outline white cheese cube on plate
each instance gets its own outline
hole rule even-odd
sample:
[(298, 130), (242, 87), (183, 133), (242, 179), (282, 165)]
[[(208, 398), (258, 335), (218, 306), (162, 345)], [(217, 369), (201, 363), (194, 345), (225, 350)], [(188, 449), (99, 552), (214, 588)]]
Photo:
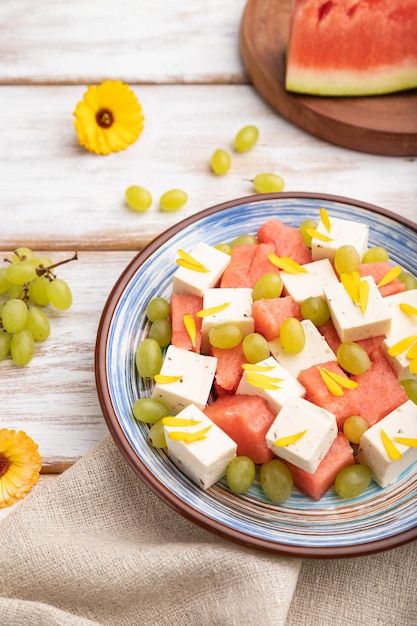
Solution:
[(312, 253), (312, 257), (314, 261), (326, 258), (333, 262), (337, 249), (343, 245), (352, 245), (357, 251), (361, 259), (367, 250), (368, 246), (369, 226), (362, 223), (333, 217), (329, 216), (331, 229), (329, 233), (321, 220), (319, 223), (316, 230), (320, 233), (331, 238), (331, 241), (327, 242), (313, 237), (311, 249)]
[(417, 342), (417, 324), (410, 328), (405, 332), (401, 331), (396, 333), (390, 333), (385, 339), (382, 344), (382, 349), (390, 365), (400, 381), (411, 378), (417, 379), (417, 375), (410, 372), (410, 359), (406, 356), (407, 352), (411, 345), (397, 356), (392, 356), (388, 354), (389, 349), (402, 340), (408, 337), (416, 337), (413, 344)]
[(230, 262), (230, 256), (201, 241), (190, 253), (193, 259), (202, 265), (208, 271), (199, 271), (180, 266), (173, 275), (173, 280), (172, 289), (174, 293), (183, 294), (190, 294), (202, 296), (208, 288), (214, 287), (218, 284), (223, 273)]
[(411, 330), (417, 323), (417, 316), (412, 313), (405, 313), (400, 307), (401, 304), (407, 304), (417, 309), (417, 289), (413, 289), (394, 294), (384, 297), (384, 302), (387, 307), (392, 320), (390, 333), (397, 334), (400, 332), (404, 332), (406, 334), (411, 334)]
[(242, 332), (243, 338), (254, 331), (254, 320), (252, 316), (252, 289), (248, 288), (211, 288), (204, 293), (203, 300), (203, 308), (207, 309), (229, 303), (226, 308), (216, 313), (203, 317), (201, 330), (202, 334), (202, 345), (201, 350), (204, 354), (209, 352), (209, 345), (208, 334), (211, 328), (217, 324), (228, 322), (236, 324)]
[[(268, 431), (266, 435), (267, 445), (275, 455), (291, 463), (309, 473), (314, 473), (322, 460), (329, 450), (337, 435), (338, 429), (335, 415), (329, 411), (322, 408), (302, 398), (291, 398), (284, 405)], [(275, 443), (283, 438), (290, 437), (304, 433), (294, 441), (285, 445), (275, 445)]]
[(336, 361), (337, 357), (323, 336), (316, 327), (310, 320), (304, 320), (300, 322), (304, 329), (305, 335), (305, 345), (303, 349), (300, 353), (290, 354), (283, 349), (280, 336), (269, 342), (270, 351), (274, 358), (295, 378), (297, 378), (301, 370), (307, 369), (315, 364), (327, 362), (332, 360)]
[[(366, 431), (362, 436), (358, 453), (359, 462), (370, 467), (375, 481), (381, 488), (393, 485), (404, 471), (417, 461), (417, 448), (397, 442), (394, 437), (417, 439), (417, 405), (409, 400), (390, 413)], [(402, 455), (399, 460), (391, 458), (384, 445), (381, 434), (382, 429)]]
[[(264, 398), (268, 403), (273, 412), (278, 413), (286, 402), (292, 397), (303, 397), (306, 392), (305, 388), (281, 365), (272, 356), (254, 365), (267, 367), (268, 369), (264, 371), (257, 372), (245, 370), (239, 383), (236, 393), (242, 395), (257, 395)], [(250, 380), (254, 378), (258, 379), (262, 376), (261, 380), (266, 382), (270, 381), (274, 389), (262, 388)], [(282, 379), (277, 382), (273, 382), (273, 379)]]
[[(164, 431), (168, 455), (177, 467), (200, 487), (205, 490), (210, 487), (226, 474), (227, 467), (230, 461), (236, 456), (237, 444), (201, 411), (195, 405), (190, 405), (179, 413), (177, 417), (195, 421), (195, 425), (189, 426), (164, 426)], [(189, 443), (171, 438), (170, 433), (176, 432), (195, 433), (208, 427), (210, 428), (203, 438)]]
[(281, 271), (280, 275), (283, 282), (284, 290), (287, 295), (291, 295), (296, 302), (301, 303), (309, 297), (324, 297), (323, 288), (328, 285), (337, 284), (339, 280), (329, 260), (327, 258), (309, 263), (301, 266), (308, 272), (292, 273)]
[(172, 382), (162, 383), (156, 382), (151, 396), (165, 402), (171, 413), (176, 414), (190, 404), (194, 404), (201, 409), (207, 404), (214, 378), (218, 358), (199, 354), (170, 345), (166, 352), (160, 373), (161, 375), (180, 378)]
[(391, 324), (391, 318), (387, 307), (372, 277), (363, 277), (361, 280), (369, 282), (369, 297), (366, 311), (362, 312), (361, 308), (355, 304), (341, 283), (323, 288), (328, 303), (332, 320), (340, 340), (343, 342), (352, 341), (356, 341), (381, 335), (386, 335), (390, 332)]

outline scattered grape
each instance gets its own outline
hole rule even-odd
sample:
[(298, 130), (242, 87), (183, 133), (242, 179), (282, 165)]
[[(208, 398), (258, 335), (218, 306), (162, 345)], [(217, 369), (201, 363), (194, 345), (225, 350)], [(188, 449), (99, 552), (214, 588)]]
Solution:
[(152, 203), (152, 196), (150, 192), (145, 188), (141, 186), (133, 185), (127, 188), (125, 192), (125, 199), (129, 207), (133, 210), (139, 212), (144, 212), (148, 210)]
[(0, 331), (0, 361), (4, 360), (8, 355), (10, 351), (10, 342), (11, 344), (10, 336), (7, 332), (3, 331)]
[(169, 319), (156, 319), (151, 325), (149, 332), (149, 337), (155, 339), (161, 347), (165, 347), (170, 344), (172, 334), (171, 325)]
[(162, 352), (159, 344), (155, 339), (149, 338), (145, 338), (139, 345), (136, 352), (135, 359), (137, 369), (140, 376), (144, 378), (153, 379), (154, 376), (159, 373), (162, 366)]
[(239, 326), (236, 324), (226, 322), (217, 324), (210, 329), (208, 335), (209, 341), (212, 346), (219, 348), (231, 348), (237, 346), (242, 340), (242, 332)]
[(188, 196), (186, 192), (180, 189), (173, 189), (167, 191), (161, 196), (160, 201), (160, 207), (162, 211), (167, 212), (174, 212), (179, 210), (185, 205), (188, 200)]
[(14, 263), (28, 260), (32, 260), (34, 257), (33, 251), (30, 248), (22, 246), (23, 247), (19, 247), (14, 250), (11, 256), (11, 262)]
[(7, 332), (16, 333), (20, 331), (24, 328), (28, 314), (28, 310), (27, 306), (23, 300), (16, 298), (14, 298), (7, 301), (4, 305), (2, 312), (2, 323), (3, 327)]
[(416, 404), (417, 404), (417, 380), (415, 379), (405, 379), (400, 382), (403, 387), (409, 399)]
[(270, 349), (267, 341), (264, 336), (258, 333), (251, 333), (244, 337), (242, 343), (242, 347), (245, 358), (248, 363), (256, 363), (263, 360), (268, 358), (270, 355)]
[(227, 483), (232, 492), (239, 493), (244, 493), (249, 490), (254, 481), (256, 471), (254, 462), (248, 456), (237, 456), (228, 464), (226, 476)]
[(359, 269), (360, 263), (360, 258), (358, 253), (354, 246), (350, 245), (341, 245), (337, 250), (335, 254), (335, 260), (334, 258), (335, 267), (339, 275), (343, 273), (350, 273)]
[(369, 428), (368, 424), (364, 418), (358, 415), (354, 415), (347, 418), (344, 423), (343, 428), (344, 433), (351, 443), (355, 444), (359, 444), (362, 436), (365, 431)]
[(133, 413), (135, 418), (139, 421), (150, 424), (154, 424), (170, 413), (164, 402), (155, 398), (144, 397), (136, 400), (133, 406)]
[(307, 230), (310, 229), (317, 229), (318, 224), (315, 220), (309, 219), (303, 221), (300, 226), (299, 229), (305, 244), (310, 248), (311, 248), (312, 236), (308, 234)]
[(299, 353), (304, 349), (305, 343), (305, 334), (304, 329), (299, 320), (293, 317), (289, 317), (284, 320), (280, 328), (280, 337), (282, 346), (285, 351), (290, 354), (295, 354)]
[(388, 251), (384, 248), (380, 246), (376, 246), (369, 249), (364, 255), (362, 259), (362, 263), (377, 262), (386, 262), (389, 260), (389, 256)]
[(166, 448), (166, 441), (164, 431), (164, 427), (161, 419), (153, 424), (150, 429), (148, 435), (148, 440), (151, 445), (156, 448)]
[(290, 497), (293, 487), (293, 479), (289, 469), (287, 467), (283, 462), (277, 459), (273, 459), (261, 465), (260, 472), (260, 483), (263, 490), (269, 499), (275, 502), (284, 502)]
[(49, 301), (56, 309), (61, 310), (67, 310), (72, 304), (72, 293), (69, 286), (63, 279), (56, 278), (49, 282), (46, 288), (46, 293), (49, 299)]
[(249, 150), (257, 143), (259, 135), (259, 131), (257, 127), (253, 125), (247, 125), (239, 130), (235, 137), (234, 142), (234, 146), (237, 152), (244, 152)]
[(34, 347), (34, 340), (32, 334), (27, 330), (24, 329), (13, 334), (11, 339), (10, 348), (11, 357), (15, 364), (20, 365), (25, 365), (29, 363), (33, 357)]
[(255, 245), (259, 244), (257, 239), (254, 235), (248, 234), (243, 234), (245, 235), (241, 235), (236, 238), (230, 243), (230, 247), (233, 249), (235, 246), (240, 245)]
[(216, 149), (212, 154), (210, 162), (211, 168), (214, 173), (218, 175), (222, 175), (226, 174), (229, 170), (231, 166), (231, 158), (229, 154), (226, 150), (222, 149)]
[(31, 281), (36, 277), (36, 270), (34, 264), (29, 260), (27, 261), (17, 261), (8, 265), (6, 269), (6, 277), (9, 282), (16, 285), (22, 285)]
[(215, 248), (223, 253), (231, 255), (232, 250), (232, 246), (230, 244), (224, 243), (220, 243), (218, 244), (217, 244), (213, 247)]
[(27, 318), (25, 325), (26, 330), (30, 331), (33, 337), (36, 342), (43, 342), (49, 337), (50, 333), (50, 323), (47, 317), (43, 311), (35, 306), (31, 306), (28, 311)]
[(285, 185), (284, 181), (281, 176), (273, 173), (261, 173), (256, 175), (253, 181), (254, 189), (259, 193), (282, 192)]
[(359, 464), (355, 464), (344, 468), (338, 474), (335, 481), (335, 488), (338, 494), (343, 498), (349, 499), (358, 496), (364, 492), (372, 481), (372, 470), (367, 466)]
[(343, 342), (339, 347), (336, 354), (338, 363), (345, 371), (351, 374), (360, 375), (364, 374), (369, 368), (371, 364), (369, 356), (363, 347), (354, 342)]
[(252, 295), (253, 301), (264, 299), (270, 299), (277, 298), (281, 295), (283, 287), (282, 279), (278, 273), (271, 273), (273, 272), (265, 274), (258, 279), (255, 284), (252, 291)]
[(36, 305), (41, 306), (46, 306), (49, 302), (49, 298), (47, 292), (47, 288), (49, 283), (49, 279), (44, 275), (38, 276), (30, 283), (29, 290), (29, 297)]
[(319, 296), (313, 296), (309, 297), (301, 303), (301, 314), (304, 319), (309, 319), (316, 327), (320, 327), (328, 322), (330, 317), (330, 313), (329, 308), (327, 303), (324, 299)]
[(169, 302), (165, 299), (161, 297), (154, 297), (148, 304), (146, 310), (146, 314), (148, 319), (152, 322), (159, 320), (165, 319), (169, 316), (170, 310), (170, 306)]
[(406, 290), (417, 289), (417, 279), (415, 276), (408, 272), (403, 271), (398, 277), (399, 280), (405, 284), (406, 288)]

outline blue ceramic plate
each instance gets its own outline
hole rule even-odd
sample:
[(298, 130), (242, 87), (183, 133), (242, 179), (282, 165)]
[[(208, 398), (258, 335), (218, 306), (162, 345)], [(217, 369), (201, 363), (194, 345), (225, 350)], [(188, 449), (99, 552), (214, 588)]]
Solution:
[(172, 275), (177, 267), (175, 261), (179, 247), (189, 251), (201, 240), (209, 244), (230, 241), (240, 234), (255, 233), (262, 222), (275, 216), (288, 225), (298, 226), (306, 218), (318, 219), (320, 207), (325, 207), (330, 216), (364, 222), (370, 226), (370, 245), (380, 245), (388, 249), (392, 262), (417, 275), (417, 230), (414, 224), (398, 218), (383, 209), (346, 198), (302, 193), (284, 193), (252, 196), (209, 208), (179, 223), (161, 235), (139, 253), (122, 274), (109, 297), (101, 318), (96, 348), (96, 378), (99, 397), (107, 425), (122, 453), (140, 478), (169, 505), (194, 522), (229, 539), (250, 547), (303, 557), (332, 557), (355, 556), (389, 549), (417, 538), (417, 479), (415, 466), (403, 474), (395, 486), (381, 490), (374, 482), (361, 497), (350, 500), (342, 500), (332, 489), (317, 503), (295, 490), (287, 502), (278, 505), (268, 500), (257, 483), (244, 495), (235, 495), (229, 491), (223, 480), (204, 492), (186, 478), (171, 462), (164, 451), (153, 449), (147, 442), (148, 427), (136, 421), (132, 415), (132, 406), (137, 398), (150, 393), (150, 385), (143, 385), (136, 375), (134, 356), (138, 344), (147, 334), (149, 328), (145, 314), (146, 305), (155, 296), (170, 297)]

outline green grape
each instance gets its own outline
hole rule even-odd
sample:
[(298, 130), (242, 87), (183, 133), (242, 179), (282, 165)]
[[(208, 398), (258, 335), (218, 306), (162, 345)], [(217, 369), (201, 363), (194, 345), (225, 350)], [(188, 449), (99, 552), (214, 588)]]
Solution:
[(364, 492), (372, 481), (372, 470), (367, 466), (359, 464), (355, 464), (344, 468), (337, 474), (335, 481), (335, 488), (338, 494), (343, 498), (349, 499), (358, 496)]
[(156, 448), (166, 448), (166, 441), (164, 431), (164, 426), (161, 419), (151, 426), (148, 435), (148, 440), (151, 445)]
[(30, 331), (33, 337), (36, 342), (43, 342), (49, 337), (50, 333), (50, 324), (48, 319), (41, 309), (34, 307), (30, 307), (28, 311), (27, 319), (25, 324), (25, 328)]
[(259, 244), (257, 238), (253, 235), (249, 234), (245, 234), (237, 237), (230, 243), (230, 245), (232, 249), (236, 246), (241, 245), (255, 245)]
[(33, 280), (36, 276), (36, 271), (34, 266), (32, 262), (29, 260), (9, 264), (6, 269), (6, 277), (9, 282), (16, 285), (22, 285), (23, 283), (27, 283)]
[(248, 456), (237, 456), (229, 462), (226, 475), (227, 484), (232, 491), (236, 493), (243, 493), (249, 490), (254, 481), (256, 470), (254, 462)]
[(211, 156), (210, 165), (213, 172), (218, 175), (222, 175), (226, 174), (229, 170), (231, 166), (231, 159), (230, 155), (226, 150), (222, 149), (216, 149)]
[(398, 277), (399, 280), (405, 284), (406, 288), (406, 290), (417, 289), (417, 279), (415, 276), (408, 272), (403, 271)]
[(356, 415), (347, 418), (343, 425), (343, 431), (346, 436), (351, 443), (355, 444), (359, 444), (362, 436), (365, 431), (368, 430), (369, 426), (367, 422), (363, 417)]
[(369, 356), (363, 347), (354, 342), (343, 342), (339, 347), (336, 354), (338, 363), (342, 369), (351, 374), (357, 375), (361, 375), (367, 372), (371, 365), (371, 362)]
[(42, 269), (47, 268), (53, 265), (53, 261), (48, 257), (44, 256), (39, 256), (41, 257), (37, 257), (33, 258), (32, 262), (37, 269)]
[(24, 328), (28, 314), (28, 308), (24, 301), (17, 298), (14, 298), (7, 301), (4, 305), (2, 312), (2, 325), (5, 330), (11, 333), (16, 333), (20, 331)]
[(265, 359), (270, 356), (270, 349), (267, 341), (264, 336), (258, 333), (251, 333), (243, 338), (242, 345), (243, 352), (246, 360), (250, 363), (256, 363)]
[(362, 263), (377, 262), (387, 262), (389, 259), (389, 255), (388, 251), (384, 248), (380, 246), (376, 246), (369, 249), (364, 255), (362, 259)]
[(69, 287), (66, 282), (61, 279), (57, 278), (47, 283), (46, 291), (49, 301), (56, 309), (61, 310), (67, 310), (72, 304), (72, 293)]
[(125, 198), (126, 202), (131, 209), (138, 212), (144, 212), (148, 210), (152, 203), (152, 195), (148, 190), (141, 186), (131, 185), (125, 191)]
[(283, 192), (285, 184), (281, 176), (273, 173), (261, 173), (256, 175), (253, 181), (254, 189), (259, 193)]
[(318, 224), (315, 220), (309, 219), (303, 221), (300, 225), (299, 229), (305, 244), (310, 248), (311, 248), (312, 236), (308, 234), (307, 230), (310, 229), (317, 229)]
[(208, 334), (209, 342), (212, 346), (219, 348), (231, 348), (237, 346), (242, 340), (242, 332), (239, 326), (236, 324), (225, 322), (223, 323), (217, 324), (210, 329)]
[(150, 424), (154, 424), (170, 413), (164, 402), (155, 398), (144, 397), (136, 400), (133, 406), (133, 416), (139, 421)]
[(282, 322), (280, 329), (280, 337), (282, 346), (285, 352), (292, 354), (300, 353), (305, 348), (305, 334), (304, 329), (299, 320), (293, 317), (289, 317)]
[(403, 387), (405, 391), (407, 396), (410, 400), (416, 404), (417, 404), (417, 380), (415, 379), (403, 379), (400, 383)]
[(49, 303), (49, 299), (47, 291), (48, 285), (50, 281), (46, 276), (42, 275), (43, 276), (38, 276), (30, 283), (29, 288), (29, 296), (31, 301), (35, 304), (39, 306), (45, 306)]
[(2, 295), (8, 292), (11, 286), (11, 282), (7, 279), (6, 274), (6, 268), (4, 267), (5, 268), (0, 268), (0, 295)]
[(339, 275), (343, 273), (350, 273), (359, 269), (360, 263), (360, 258), (358, 253), (354, 246), (346, 244), (339, 247), (336, 251), (334, 261), (335, 267)]
[(231, 255), (232, 251), (232, 247), (230, 244), (224, 243), (219, 243), (214, 246), (214, 248), (226, 254)]
[(18, 365), (25, 365), (29, 363), (33, 357), (34, 347), (34, 340), (32, 334), (28, 330), (24, 329), (12, 335), (10, 346), (10, 351), (13, 362)]
[(10, 345), (11, 341), (10, 336), (6, 331), (0, 330), (0, 361), (4, 360), (8, 355), (10, 350)]
[(293, 487), (293, 479), (290, 471), (284, 463), (276, 458), (262, 464), (260, 471), (260, 483), (263, 490), (269, 499), (275, 502), (285, 502), (291, 495)]
[(239, 130), (235, 137), (234, 142), (234, 146), (237, 152), (244, 152), (249, 150), (258, 142), (259, 132), (257, 127), (253, 125), (247, 125)]
[(161, 197), (160, 200), (160, 207), (162, 211), (167, 212), (174, 212), (182, 208), (186, 203), (188, 199), (188, 195), (185, 191), (178, 189), (167, 190)]
[(153, 322), (157, 320), (165, 319), (169, 316), (170, 310), (170, 306), (169, 302), (165, 299), (161, 297), (158, 297), (151, 299), (146, 308), (146, 315), (149, 321)]
[(148, 337), (140, 343), (136, 351), (135, 360), (137, 369), (140, 376), (144, 378), (153, 379), (154, 376), (160, 372), (162, 365), (162, 351), (160, 346), (156, 340)]
[(322, 297), (318, 296), (311, 296), (304, 300), (301, 304), (301, 314), (303, 319), (307, 319), (311, 321), (316, 327), (320, 327), (328, 322), (330, 317), (330, 313), (328, 305), (326, 301)]
[(283, 287), (283, 283), (281, 278), (279, 274), (271, 272), (263, 275), (257, 280), (253, 288), (252, 293), (252, 297), (253, 301), (263, 299), (271, 299), (280, 297)]
[(10, 284), (10, 286), (8, 294), (10, 299), (12, 299), (19, 298), (20, 300), (24, 292), (23, 285), (19, 284)]
[(21, 246), (15, 249), (11, 256), (11, 259), (12, 263), (18, 263), (22, 261), (32, 260), (34, 257), (33, 251), (30, 248)]
[(171, 327), (170, 321), (167, 319), (160, 319), (154, 321), (151, 325), (149, 332), (149, 337), (156, 340), (161, 347), (165, 347), (169, 345), (171, 341), (172, 332)]

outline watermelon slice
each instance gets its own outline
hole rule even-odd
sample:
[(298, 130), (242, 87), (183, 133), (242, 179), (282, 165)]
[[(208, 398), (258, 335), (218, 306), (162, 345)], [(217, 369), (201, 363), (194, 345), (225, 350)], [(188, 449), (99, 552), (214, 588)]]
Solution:
[[(170, 313), (172, 332), (171, 344), (175, 346), (186, 350), (190, 350), (199, 353), (200, 351), (202, 336), (201, 332), (202, 320), (195, 314), (203, 308), (203, 297), (191, 294), (181, 294), (171, 293)], [(195, 324), (196, 332), (195, 344), (193, 346), (191, 338), (184, 324), (184, 316), (187, 314), (192, 315)]]
[(234, 347), (226, 349), (218, 348), (211, 346), (210, 351), (211, 356), (217, 357), (217, 364), (214, 382), (214, 386), (217, 396), (235, 393), (243, 373), (242, 365), (246, 362), (241, 343)]
[(286, 90), (294, 92), (330, 96), (350, 96), (382, 94), (417, 88), (417, 4), (415, 0), (294, 0), (291, 11), (286, 73)]

